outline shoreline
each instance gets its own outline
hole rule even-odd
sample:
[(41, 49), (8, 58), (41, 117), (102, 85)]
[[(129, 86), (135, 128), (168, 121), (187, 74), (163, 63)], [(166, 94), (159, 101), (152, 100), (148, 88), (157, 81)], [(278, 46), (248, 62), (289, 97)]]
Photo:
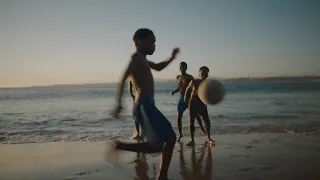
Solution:
[[(289, 134), (278, 134), (265, 133), (261, 134), (247, 134), (215, 135), (211, 137), (216, 141), (216, 146), (210, 148), (204, 144), (205, 137), (195, 137), (196, 145), (194, 148), (184, 145), (190, 140), (187, 135), (182, 139), (182, 143), (176, 143), (169, 172), (169, 179), (193, 179), (197, 178), (224, 179), (254, 179), (315, 179), (320, 178), (320, 174), (317, 167), (320, 167), (320, 140), (319, 136), (300, 136)], [(146, 179), (153, 178), (158, 171), (160, 158), (160, 154), (148, 154), (146, 155), (129, 152), (120, 151), (119, 162), (119, 166), (112, 166), (104, 161), (103, 156), (106, 151), (108, 141), (92, 142), (60, 142), (25, 144), (0, 144), (0, 175), (1, 179), (9, 180), (20, 179), (83, 179), (87, 180), (104, 179), (133, 179), (137, 177)]]
[[(310, 122), (300, 123), (288, 123), (288, 125), (274, 125), (270, 124), (260, 125), (229, 125), (231, 126), (216, 125), (211, 127), (211, 136), (224, 135), (252, 134), (289, 134), (303, 136), (320, 136), (320, 123), (315, 121)], [(132, 135), (132, 129), (121, 132), (123, 134), (114, 134), (111, 136), (100, 134), (100, 136), (94, 136), (94, 133), (89, 135), (83, 137), (79, 136), (78, 138), (74, 137), (70, 137), (65, 139), (59, 138), (51, 137), (45, 134), (45, 139), (38, 139), (38, 141), (33, 140), (25, 135), (21, 135), (25, 138), (20, 140), (12, 138), (11, 133), (5, 134), (0, 134), (0, 144), (31, 144), (63, 142), (94, 142), (107, 141), (116, 138), (122, 138), (126, 139)], [(195, 136), (205, 136), (197, 124), (196, 127)], [(189, 129), (186, 125), (182, 127), (183, 134), (189, 134)], [(179, 128), (173, 127), (174, 131), (177, 132)], [(17, 135), (17, 132), (13, 133)]]

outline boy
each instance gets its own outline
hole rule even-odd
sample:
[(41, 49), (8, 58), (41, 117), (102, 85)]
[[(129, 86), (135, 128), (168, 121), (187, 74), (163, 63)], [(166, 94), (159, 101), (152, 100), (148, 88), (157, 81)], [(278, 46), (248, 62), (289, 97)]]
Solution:
[(198, 88), (201, 82), (205, 80), (208, 76), (209, 70), (206, 66), (202, 66), (199, 70), (199, 73), (200, 79), (196, 79), (191, 81), (186, 89), (187, 93), (190, 87), (192, 91), (191, 96), (189, 102), (187, 100), (187, 94), (186, 92), (185, 94), (185, 102), (188, 102), (189, 114), (189, 128), (191, 139), (191, 140), (187, 145), (191, 146), (194, 145), (194, 121), (197, 114), (201, 115), (204, 121), (206, 130), (206, 138), (208, 143), (213, 144), (214, 144), (214, 142), (210, 137), (210, 126), (211, 126), (208, 114), (207, 107), (200, 99), (198, 96)]
[[(177, 116), (177, 121), (179, 133), (179, 135), (178, 142), (183, 137), (182, 132), (182, 117), (184, 112), (187, 108), (187, 106), (184, 100), (184, 97), (186, 89), (191, 80), (193, 80), (194, 79), (192, 75), (186, 73), (187, 67), (187, 63), (183, 62), (181, 62), (180, 65), (180, 69), (181, 75), (178, 75), (177, 77), (177, 81), (178, 85), (177, 89), (171, 92), (171, 95), (173, 95), (178, 92), (180, 91), (180, 99), (177, 106), (178, 115)], [(196, 117), (196, 121), (197, 120), (202, 131), (206, 134), (206, 131), (204, 130), (200, 116), (197, 113)]]
[(132, 55), (128, 66), (120, 82), (117, 98), (117, 105), (113, 115), (117, 118), (122, 108), (121, 103), (123, 93), (124, 81), (130, 76), (135, 90), (137, 119), (142, 127), (142, 130), (148, 142), (140, 143), (126, 143), (118, 141), (114, 141), (114, 150), (122, 150), (146, 153), (153, 153), (160, 152), (162, 153), (159, 173), (157, 179), (160, 180), (168, 179), (167, 174), (173, 151), (176, 140), (176, 136), (169, 121), (164, 116), (156, 107), (154, 101), (154, 81), (151, 69), (161, 71), (176, 58), (177, 53), (180, 52), (178, 48), (174, 49), (170, 58), (162, 62), (157, 64), (147, 60), (145, 56), (154, 54), (155, 48), (155, 37), (152, 31), (145, 28), (143, 28), (136, 31), (133, 38), (136, 48), (136, 52)]

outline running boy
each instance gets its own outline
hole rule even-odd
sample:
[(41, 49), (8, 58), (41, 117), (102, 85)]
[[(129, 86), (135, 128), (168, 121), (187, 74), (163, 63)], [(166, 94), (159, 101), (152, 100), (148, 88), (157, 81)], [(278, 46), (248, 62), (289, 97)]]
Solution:
[(128, 143), (117, 141), (114, 142), (114, 150), (122, 150), (147, 153), (153, 153), (162, 152), (160, 168), (157, 179), (160, 180), (168, 179), (167, 174), (173, 151), (176, 140), (176, 136), (169, 121), (167, 119), (157, 108), (154, 101), (154, 81), (151, 69), (158, 71), (162, 70), (175, 59), (179, 51), (179, 48), (174, 49), (170, 58), (160, 63), (155, 63), (146, 59), (146, 55), (152, 55), (155, 50), (155, 43), (156, 39), (153, 32), (149, 29), (143, 28), (136, 31), (133, 38), (136, 48), (136, 52), (131, 57), (129, 64), (126, 69), (120, 82), (117, 98), (117, 105), (113, 115), (117, 118), (122, 108), (122, 99), (124, 83), (126, 79), (130, 76), (135, 90), (137, 119), (142, 127), (143, 134), (146, 136), (147, 142), (141, 143)]
[(199, 73), (200, 79), (196, 79), (191, 81), (186, 89), (187, 93), (190, 87), (192, 91), (191, 96), (189, 102), (187, 100), (187, 94), (186, 92), (185, 94), (185, 102), (188, 102), (189, 116), (189, 128), (190, 132), (191, 140), (187, 145), (191, 146), (194, 145), (194, 121), (197, 114), (201, 115), (204, 121), (206, 130), (206, 138), (208, 143), (214, 144), (214, 142), (210, 137), (210, 126), (211, 126), (208, 114), (207, 107), (200, 99), (198, 96), (198, 88), (201, 82), (205, 80), (208, 76), (209, 71), (208, 67), (204, 66), (203, 66), (199, 69)]

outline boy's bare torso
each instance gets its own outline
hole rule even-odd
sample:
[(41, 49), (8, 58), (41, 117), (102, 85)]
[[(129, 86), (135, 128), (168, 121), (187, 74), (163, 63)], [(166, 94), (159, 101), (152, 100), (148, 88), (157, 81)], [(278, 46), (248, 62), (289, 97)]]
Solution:
[(153, 97), (154, 95), (154, 81), (153, 77), (148, 61), (144, 56), (137, 52), (132, 55), (132, 61), (136, 61), (131, 63), (136, 63), (136, 67), (131, 75), (132, 84), (135, 90), (136, 99), (138, 99), (144, 97)]
[(180, 88), (180, 92), (181, 96), (184, 96), (186, 89), (189, 84), (192, 79), (193, 81), (193, 76), (188, 74), (184, 75), (185, 76), (181, 75), (177, 76), (177, 80), (179, 88)]
[(200, 84), (202, 81), (201, 79), (195, 79), (194, 81), (193, 79), (192, 88), (192, 95), (191, 96), (195, 98), (198, 98), (198, 88)]

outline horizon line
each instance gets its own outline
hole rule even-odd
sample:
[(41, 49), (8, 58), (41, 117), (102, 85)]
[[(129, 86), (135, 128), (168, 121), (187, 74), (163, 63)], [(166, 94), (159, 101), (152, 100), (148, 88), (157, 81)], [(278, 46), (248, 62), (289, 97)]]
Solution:
[[(264, 80), (262, 79), (268, 80), (272, 79), (274, 80), (282, 78), (288, 78), (292, 79), (294, 78), (298, 79), (305, 78), (312, 78), (315, 80), (320, 80), (320, 75), (302, 75), (298, 76), (271, 76), (259, 77), (255, 76), (249, 77), (216, 77), (216, 79), (225, 80), (251, 80)], [(21, 86), (1, 87), (0, 85), (0, 89), (5, 89), (24, 88), (42, 87), (61, 86), (74, 86), (89, 85), (108, 84), (116, 84), (119, 82), (99, 82), (95, 83), (77, 83), (71, 84), (73, 83), (67, 84), (57, 84), (39, 85)], [(173, 78), (171, 79), (161, 78), (157, 78), (153, 80), (156, 82), (171, 81), (175, 81), (177, 80)]]

